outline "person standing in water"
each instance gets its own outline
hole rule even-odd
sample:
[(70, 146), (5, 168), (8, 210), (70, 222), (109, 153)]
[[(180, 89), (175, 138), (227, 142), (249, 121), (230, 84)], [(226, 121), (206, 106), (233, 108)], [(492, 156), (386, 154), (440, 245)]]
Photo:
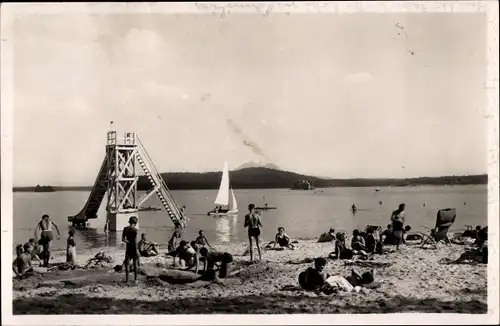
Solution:
[(129, 276), (130, 260), (134, 261), (133, 262), (134, 272), (134, 282), (137, 282), (137, 277), (139, 258), (139, 244), (138, 230), (136, 227), (138, 219), (134, 216), (129, 218), (129, 225), (123, 229), (122, 237), (122, 241), (126, 244), (125, 261), (124, 261), (126, 277), (126, 284), (129, 280)]
[(49, 215), (44, 214), (41, 221), (37, 225), (35, 231), (35, 239), (38, 239), (38, 230), (40, 229), (41, 231), (39, 243), (43, 248), (43, 266), (47, 268), (50, 260), (50, 248), (53, 238), (52, 225), (56, 230), (58, 235), (57, 238), (60, 239), (60, 232), (57, 224), (50, 219)]
[(393, 233), (395, 237), (396, 243), (396, 250), (398, 250), (401, 243), (404, 242), (403, 237), (404, 233), (405, 213), (405, 204), (403, 203), (401, 204), (400, 204), (398, 209), (392, 212), (391, 218)]
[(104, 230), (105, 234), (109, 234), (109, 220), (106, 220), (104, 227)]
[(250, 260), (253, 261), (253, 239), (255, 239), (259, 256), (259, 260), (261, 260), (261, 253), (259, 239), (260, 234), (262, 225), (259, 215), (255, 211), (255, 205), (250, 203), (248, 207), (249, 213), (245, 217), (244, 227), (248, 228), (249, 247), (250, 255)]

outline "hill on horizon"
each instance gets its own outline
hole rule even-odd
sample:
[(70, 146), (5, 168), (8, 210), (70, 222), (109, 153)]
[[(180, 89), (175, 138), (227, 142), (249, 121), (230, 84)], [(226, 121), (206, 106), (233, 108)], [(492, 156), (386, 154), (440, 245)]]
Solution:
[[(310, 182), (314, 188), (335, 187), (374, 187), (393, 186), (397, 187), (421, 185), (449, 185), (472, 184), (487, 184), (488, 178), (487, 174), (479, 175), (406, 178), (394, 179), (382, 178), (366, 179), (368, 178), (345, 179), (332, 179), (306, 175), (264, 167), (251, 167), (229, 171), (231, 186), (236, 189), (290, 188), (299, 180), (306, 180)], [(222, 171), (216, 172), (193, 173), (189, 172), (161, 173), (161, 175), (170, 189), (174, 190), (215, 189), (219, 187), (222, 174)], [(140, 176), (138, 183), (139, 189), (149, 189), (148, 180), (145, 176)]]
[[(401, 187), (421, 185), (465, 185), (488, 184), (488, 174), (475, 175), (430, 177), (404, 178), (393, 179), (387, 178), (366, 178), (344, 179), (333, 179), (311, 176), (264, 167), (250, 167), (237, 170), (229, 171), (231, 184), (234, 189), (253, 189), (282, 188), (289, 189), (299, 180), (306, 180), (310, 182), (314, 188), (337, 187), (382, 187), (386, 186)], [(223, 171), (217, 172), (178, 172), (160, 173), (170, 190), (185, 190), (218, 189)], [(90, 190), (92, 185), (87, 186), (52, 186), (55, 191), (73, 190), (77, 191)], [(143, 190), (150, 189), (150, 185), (146, 176), (141, 175), (138, 181), (138, 189)], [(35, 186), (28, 186), (26, 187), (13, 187), (13, 191), (26, 191), (30, 192), (35, 190)]]
[(258, 162), (251, 161), (241, 165), (235, 169), (234, 170), (234, 171), (249, 168), (255, 168), (259, 167), (277, 170), (281, 170), (278, 166), (272, 163)]

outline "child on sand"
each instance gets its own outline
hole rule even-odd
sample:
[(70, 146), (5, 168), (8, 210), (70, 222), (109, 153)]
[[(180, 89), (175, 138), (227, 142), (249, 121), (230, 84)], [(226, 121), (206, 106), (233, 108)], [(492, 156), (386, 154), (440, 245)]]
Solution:
[(144, 233), (142, 234), (141, 235), (141, 239), (138, 244), (139, 252), (142, 257), (150, 257), (157, 256), (158, 254), (158, 250), (155, 243), (148, 241), (145, 233)]
[(12, 268), (14, 273), (16, 277), (21, 278), (25, 278), (31, 276), (33, 273), (33, 268), (31, 262), (31, 255), (25, 251), (23, 245), (16, 245), (16, 257), (12, 264)]
[(255, 239), (259, 256), (259, 260), (261, 260), (261, 251), (259, 242), (259, 238), (261, 230), (262, 224), (259, 215), (255, 211), (255, 205), (250, 203), (248, 207), (249, 213), (245, 216), (244, 227), (248, 228), (249, 247), (250, 255), (250, 260), (253, 261), (253, 239)]
[(179, 260), (179, 265), (183, 266), (182, 265), (182, 261), (184, 261), (184, 265), (187, 267), (191, 266), (196, 264), (198, 257), (197, 250), (194, 248), (188, 245), (186, 241), (182, 240), (179, 245), (176, 251), (174, 258), (174, 266), (176, 258), (180, 259)]
[[(205, 246), (199, 250), (200, 256), (204, 258), (204, 267), (203, 272), (206, 273), (208, 269), (208, 271), (215, 271), (216, 266), (219, 265), (219, 277), (224, 278), (228, 275), (229, 266), (233, 261), (233, 257), (230, 253), (226, 252), (212, 251), (209, 252)], [(199, 264), (199, 261), (196, 263)]]
[(136, 227), (138, 219), (134, 216), (129, 218), (129, 225), (123, 229), (122, 236), (122, 241), (126, 244), (125, 261), (124, 260), (126, 278), (125, 282), (128, 283), (129, 279), (130, 260), (134, 261), (133, 262), (134, 274), (134, 282), (137, 282), (137, 277), (139, 258), (138, 241), (139, 243), (138, 231)]
[(208, 240), (204, 234), (204, 231), (202, 230), (199, 231), (199, 236), (197, 237), (195, 241), (197, 245), (201, 245), (199, 246), (204, 247), (208, 246), (210, 248), (214, 248), (209, 244)]
[(67, 240), (66, 262), (72, 265), (75, 265), (76, 261), (76, 242), (74, 238), (75, 231), (74, 230), (70, 230), (69, 232), (69, 236)]
[(168, 251), (167, 255), (170, 256), (174, 256), (176, 252), (177, 248), (177, 244), (181, 237), (181, 234), (179, 230), (177, 228), (169, 240), (168, 245)]
[(31, 257), (32, 260), (34, 260), (38, 261), (39, 265), (42, 265), (42, 262), (39, 255), (40, 255), (41, 251), (41, 246), (37, 244), (34, 238), (30, 238), (28, 242), (24, 244), (24, 246), (25, 252), (29, 253)]
[(351, 247), (352, 249), (357, 251), (366, 250), (365, 242), (363, 237), (360, 234), (359, 230), (355, 229), (353, 231), (353, 237), (351, 241)]

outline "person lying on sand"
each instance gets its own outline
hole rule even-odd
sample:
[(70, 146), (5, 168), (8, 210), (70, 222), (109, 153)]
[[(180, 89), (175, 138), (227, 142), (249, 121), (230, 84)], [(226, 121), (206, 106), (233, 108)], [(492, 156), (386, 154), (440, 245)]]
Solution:
[(75, 231), (71, 230), (67, 233), (69, 233), (69, 237), (67, 239), (66, 258), (66, 263), (70, 264), (71, 265), (75, 265), (76, 261), (76, 242), (74, 237)]
[(20, 244), (16, 246), (16, 257), (12, 264), (12, 268), (14, 273), (16, 277), (21, 278), (25, 278), (33, 275), (33, 268), (31, 262), (31, 255), (25, 251), (25, 248)]
[(204, 234), (204, 231), (202, 230), (199, 231), (199, 236), (197, 237), (195, 241), (197, 245), (201, 245), (199, 246), (204, 247), (208, 246), (208, 247), (213, 249), (213, 247), (209, 244), (208, 240)]
[(24, 244), (24, 248), (26, 253), (30, 254), (32, 260), (36, 260), (39, 264), (40, 265), (42, 265), (42, 262), (40, 258), (41, 250), (42, 250), (41, 246), (37, 244), (34, 238), (30, 238), (28, 242)]
[[(217, 266), (219, 270), (219, 277), (224, 278), (228, 275), (229, 266), (233, 261), (233, 257), (230, 253), (226, 252), (212, 251), (209, 252), (206, 247), (203, 247), (199, 250), (200, 256), (204, 258), (204, 264), (203, 273), (205, 273), (209, 270), (215, 270)], [(197, 266), (196, 270), (198, 271), (199, 259), (197, 262)]]
[(140, 256), (145, 257), (150, 257), (157, 256), (158, 254), (157, 244), (149, 241), (147, 239), (147, 235), (144, 233), (141, 234), (141, 239), (138, 244), (138, 248), (139, 250)]
[(302, 288), (307, 291), (313, 291), (320, 293), (331, 294), (340, 291), (352, 292), (356, 286), (363, 286), (374, 282), (376, 272), (374, 268), (369, 272), (361, 274), (357, 268), (353, 268), (350, 276), (346, 277), (338, 276), (333, 276), (323, 271), (327, 263), (325, 258), (316, 258), (314, 262), (314, 268), (310, 267), (305, 271), (299, 274), (299, 283)]
[(336, 240), (335, 235), (335, 229), (332, 228), (331, 227), (329, 231), (322, 234), (320, 236), (317, 242), (329, 242), (334, 241)]

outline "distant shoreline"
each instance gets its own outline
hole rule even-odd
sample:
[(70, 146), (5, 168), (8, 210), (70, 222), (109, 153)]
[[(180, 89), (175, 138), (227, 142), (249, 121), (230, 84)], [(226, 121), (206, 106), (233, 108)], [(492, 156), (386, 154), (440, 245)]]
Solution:
[[(231, 171), (231, 182), (234, 189), (289, 189), (298, 178), (309, 179), (315, 188), (366, 187), (406, 187), (427, 186), (480, 185), (488, 183), (488, 174), (479, 175), (457, 176), (427, 177), (396, 179), (326, 179), (295, 174), (295, 173), (262, 168), (249, 168), (250, 171)], [(220, 181), (220, 172), (211, 172), (207, 173), (166, 173), (162, 174), (170, 190), (211, 190), (218, 189)], [(56, 191), (90, 191), (93, 186), (51, 186)], [(13, 187), (13, 192), (35, 192), (35, 186), (26, 186), (24, 187)], [(148, 189), (147, 179), (143, 176), (139, 176), (138, 190), (144, 190)]]

